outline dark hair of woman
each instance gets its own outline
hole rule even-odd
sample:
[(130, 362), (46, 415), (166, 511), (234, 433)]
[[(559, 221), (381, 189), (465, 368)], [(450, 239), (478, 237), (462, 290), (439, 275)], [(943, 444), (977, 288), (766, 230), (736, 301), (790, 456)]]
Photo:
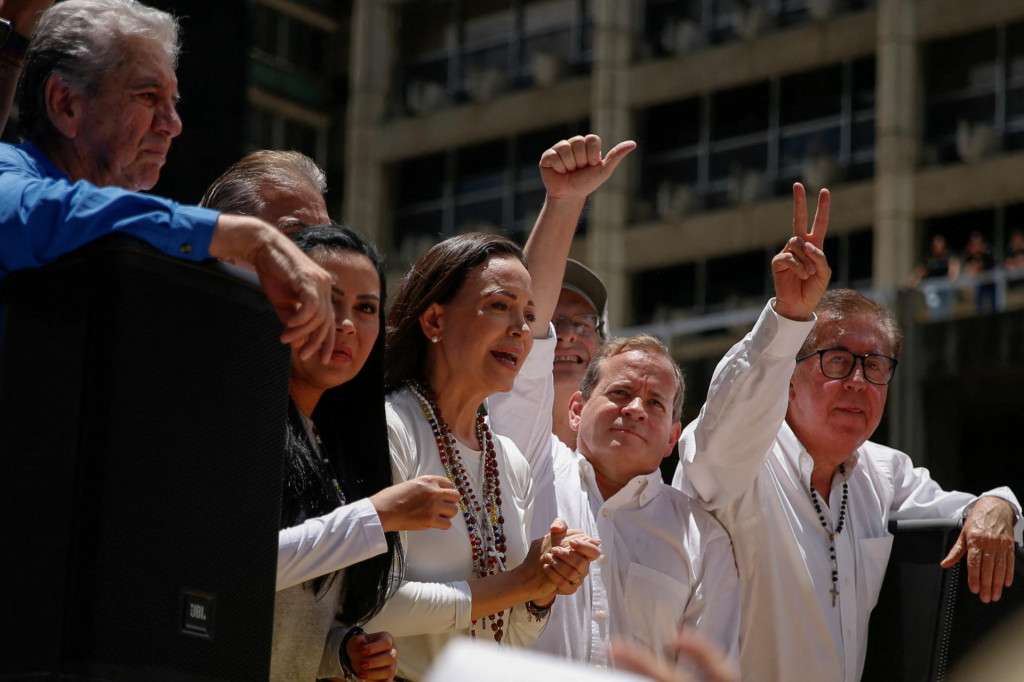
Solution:
[[(314, 257), (318, 251), (346, 251), (366, 256), (374, 265), (381, 281), (380, 332), (363, 368), (348, 382), (324, 391), (312, 415), (325, 453), (333, 467), (346, 498), (351, 503), (393, 485), (384, 404), (384, 309), (386, 286), (382, 260), (374, 246), (348, 227), (337, 225), (321, 225), (303, 229), (290, 236), (301, 249)], [(328, 513), (339, 506), (331, 482), (309, 442), (297, 408), (291, 403), (286, 448), (285, 482), (282, 503), (281, 528), (297, 525), (309, 518)], [(339, 619), (350, 626), (365, 623), (381, 609), (393, 584), (398, 584), (404, 572), (398, 534), (390, 531), (386, 536), (388, 551), (348, 567), (344, 572), (345, 587)], [(312, 580), (314, 591), (324, 595), (338, 573)]]
[(420, 326), (419, 316), (434, 303), (446, 304), (453, 299), (463, 284), (470, 269), (496, 255), (512, 256), (526, 265), (522, 249), (509, 239), (497, 235), (480, 233), (466, 233), (446, 240), (434, 246), (418, 259), (400, 285), (388, 317), (387, 353), (385, 369), (386, 391), (398, 390), (409, 379), (418, 378), (426, 364), (427, 340)]

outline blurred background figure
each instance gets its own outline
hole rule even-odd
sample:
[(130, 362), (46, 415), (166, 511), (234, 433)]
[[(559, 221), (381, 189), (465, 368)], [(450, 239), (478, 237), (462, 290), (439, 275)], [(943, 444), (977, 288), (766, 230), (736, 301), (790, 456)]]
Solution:
[[(950, 283), (958, 278), (960, 273), (960, 262), (949, 250), (945, 237), (939, 233), (932, 237), (927, 255), (923, 261), (916, 266), (908, 279), (908, 286), (921, 287), (928, 310), (929, 319), (934, 321), (951, 319), (955, 297), (955, 292)], [(945, 277), (949, 282), (939, 280)]]
[[(994, 260), (990, 245), (982, 234), (973, 230), (965, 247), (964, 268), (964, 273), (969, 277), (975, 278), (984, 276), (992, 271), (994, 267)], [(976, 284), (975, 299), (976, 312), (981, 313), (986, 311), (995, 312), (996, 308), (996, 284), (992, 281), (983, 281)]]

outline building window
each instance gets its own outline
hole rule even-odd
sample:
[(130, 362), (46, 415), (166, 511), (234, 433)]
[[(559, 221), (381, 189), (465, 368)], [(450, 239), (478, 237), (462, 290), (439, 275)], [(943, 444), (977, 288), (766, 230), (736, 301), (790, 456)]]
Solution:
[(636, 218), (640, 221), (653, 219), (676, 220), (691, 212), (730, 205), (754, 202), (767, 197), (789, 194), (791, 184), (799, 179), (812, 189), (872, 176), (874, 160), (875, 58), (867, 58), (660, 106), (641, 112), (639, 124), (643, 170)]
[(875, 4), (874, 0), (849, 0), (843, 3), (826, 0), (647, 0), (638, 4), (636, 24), (639, 30), (638, 51), (641, 58), (689, 54), (711, 45), (739, 39), (751, 40), (777, 28), (815, 21), (823, 21), (831, 18), (841, 11), (856, 11)]
[(404, 4), (399, 13), (399, 35), (400, 55), (395, 102), (397, 113), (426, 115), (453, 103), (487, 101), (507, 90), (531, 86), (547, 86), (568, 75), (588, 71), (592, 60), (593, 38), (592, 2), (585, 0), (474, 0), (422, 0)]
[(314, 110), (309, 110), (255, 88), (250, 90), (250, 107), (247, 146), (250, 151), (260, 149), (287, 149), (300, 151), (316, 161), (322, 167), (327, 165), (327, 149), (329, 117)]
[[(496, 232), (523, 242), (537, 219), (545, 194), (537, 164), (542, 153), (556, 141), (588, 130), (586, 123), (576, 126), (566, 125), (404, 161), (397, 166), (393, 191), (396, 200), (391, 244), (393, 259), (397, 265), (410, 263), (440, 239), (469, 231)], [(585, 231), (585, 216), (577, 232)]]
[[(327, 99), (327, 84), (329, 76), (331, 35), (339, 29), (336, 21), (297, 4), (293, 6), (288, 4), (270, 6), (255, 2), (251, 5), (250, 22), (251, 43), (250, 54), (250, 73), (252, 82), (267, 90), (310, 106), (323, 106)], [(291, 7), (294, 13), (283, 11)]]
[[(770, 262), (776, 251), (764, 249), (635, 273), (633, 280), (633, 325), (661, 323), (726, 311), (759, 308), (772, 293)], [(825, 238), (824, 251), (833, 270), (832, 286), (865, 289), (871, 287), (873, 234), (870, 227), (852, 232)]]
[(1006, 149), (1024, 149), (1024, 22), (933, 42), (925, 45), (925, 91), (926, 95), (924, 137), (922, 160), (925, 164), (977, 161)]

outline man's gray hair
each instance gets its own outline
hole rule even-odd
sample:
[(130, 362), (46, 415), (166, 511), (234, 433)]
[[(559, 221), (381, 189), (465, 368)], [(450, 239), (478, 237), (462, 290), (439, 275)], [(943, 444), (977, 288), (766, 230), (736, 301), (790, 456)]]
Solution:
[(55, 4), (42, 15), (35, 29), (25, 59), (19, 84), (20, 123), (23, 136), (32, 141), (44, 143), (58, 135), (47, 114), (45, 96), (47, 82), (53, 76), (58, 76), (88, 97), (94, 97), (111, 73), (121, 69), (132, 54), (132, 41), (142, 39), (152, 41), (164, 49), (175, 67), (180, 49), (178, 21), (171, 15), (133, 0), (65, 0)]
[(247, 155), (232, 165), (208, 187), (199, 205), (234, 214), (257, 216), (262, 213), (267, 203), (265, 190), (270, 187), (291, 188), (307, 186), (322, 195), (326, 193), (327, 186), (325, 173), (311, 158), (297, 151), (269, 150), (258, 150)]

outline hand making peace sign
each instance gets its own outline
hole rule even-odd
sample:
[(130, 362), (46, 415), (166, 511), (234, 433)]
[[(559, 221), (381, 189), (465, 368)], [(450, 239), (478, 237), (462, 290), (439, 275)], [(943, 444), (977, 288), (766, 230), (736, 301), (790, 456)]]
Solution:
[(793, 225), (793, 235), (780, 252), (772, 259), (772, 272), (776, 291), (775, 312), (792, 320), (809, 320), (821, 297), (826, 290), (831, 276), (831, 271), (822, 249), (828, 226), (830, 202), (830, 195), (827, 189), (821, 189), (812, 229), (808, 232), (807, 202), (804, 188), (799, 182), (793, 185), (794, 202)]

